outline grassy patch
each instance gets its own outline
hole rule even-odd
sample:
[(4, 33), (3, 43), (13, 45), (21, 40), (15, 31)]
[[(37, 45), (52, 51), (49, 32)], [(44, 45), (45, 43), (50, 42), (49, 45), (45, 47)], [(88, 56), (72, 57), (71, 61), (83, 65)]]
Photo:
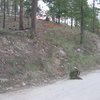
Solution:
[[(96, 45), (92, 42), (91, 38), (92, 40), (92, 37), (88, 37), (86, 34), (83, 45), (80, 45), (79, 42), (79, 33), (75, 34), (77, 33), (73, 34), (75, 33), (70, 34), (73, 36), (69, 36), (69, 34), (67, 38), (67, 34), (69, 33), (66, 33), (66, 37), (64, 34), (60, 33), (56, 34), (58, 33), (54, 34), (56, 33), (46, 33), (46, 39), (51, 40), (53, 44), (58, 45), (58, 46), (63, 48), (66, 53), (66, 58), (63, 62), (63, 64), (65, 67), (69, 67), (73, 68), (75, 66), (79, 67), (84, 70), (89, 69), (90, 69), (96, 66), (98, 60), (98, 56), (95, 52), (95, 47)], [(77, 50), (79, 47), (80, 51), (77, 51)], [(54, 32), (54, 29), (53, 30)]]

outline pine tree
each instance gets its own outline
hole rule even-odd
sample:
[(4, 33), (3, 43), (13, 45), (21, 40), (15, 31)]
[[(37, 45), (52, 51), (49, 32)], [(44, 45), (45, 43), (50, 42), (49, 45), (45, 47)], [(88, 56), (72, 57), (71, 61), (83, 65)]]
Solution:
[(38, 0), (32, 0), (32, 11), (31, 9), (32, 13), (31, 17), (32, 15), (31, 26), (31, 38), (34, 38), (36, 35), (36, 18), (37, 6)]
[(20, 17), (19, 22), (19, 29), (22, 30), (24, 29), (23, 22), (23, 0), (20, 0), (20, 15), (19, 19)]

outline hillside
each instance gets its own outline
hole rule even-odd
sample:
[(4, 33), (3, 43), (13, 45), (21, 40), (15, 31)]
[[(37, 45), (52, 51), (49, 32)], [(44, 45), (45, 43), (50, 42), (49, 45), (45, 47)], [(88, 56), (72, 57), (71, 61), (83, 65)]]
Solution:
[(53, 80), (61, 78), (67, 78), (69, 70), (70, 69), (71, 69), (75, 66), (79, 68), (82, 72), (89, 70), (91, 70), (98, 69), (100, 64), (100, 39), (96, 34), (90, 33), (86, 31), (84, 35), (84, 41), (83, 45), (80, 45), (79, 41), (80, 41), (79, 29), (73, 28), (75, 29), (70, 29), (70, 27), (65, 25), (61, 25), (49, 22), (37, 20), (37, 38), (35, 38), (35, 40), (30, 39), (29, 36), (29, 30), (19, 31), (3, 30), (0, 31), (0, 92), (3, 91), (11, 90), (15, 88), (18, 88), (26, 86), (32, 86), (41, 85), (45, 83), (51, 82), (51, 80)]

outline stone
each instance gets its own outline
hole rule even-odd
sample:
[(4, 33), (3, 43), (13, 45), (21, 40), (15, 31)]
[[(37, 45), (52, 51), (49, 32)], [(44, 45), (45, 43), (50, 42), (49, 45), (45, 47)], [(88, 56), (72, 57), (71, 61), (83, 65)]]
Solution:
[(8, 79), (4, 78), (0, 78), (0, 81), (1, 83), (8, 82)]
[(24, 82), (22, 82), (22, 86), (25, 86), (27, 84)]

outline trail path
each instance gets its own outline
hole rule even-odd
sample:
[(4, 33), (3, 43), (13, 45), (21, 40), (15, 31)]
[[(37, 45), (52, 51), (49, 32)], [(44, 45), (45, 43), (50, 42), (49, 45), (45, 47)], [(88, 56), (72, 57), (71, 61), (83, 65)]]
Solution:
[(100, 100), (100, 71), (96, 71), (94, 72), (89, 74), (82, 77), (84, 79), (82, 80), (64, 80), (57, 82), (53, 84), (42, 87), (26, 89), (18, 91), (6, 93), (4, 94), (0, 94), (0, 100)]

